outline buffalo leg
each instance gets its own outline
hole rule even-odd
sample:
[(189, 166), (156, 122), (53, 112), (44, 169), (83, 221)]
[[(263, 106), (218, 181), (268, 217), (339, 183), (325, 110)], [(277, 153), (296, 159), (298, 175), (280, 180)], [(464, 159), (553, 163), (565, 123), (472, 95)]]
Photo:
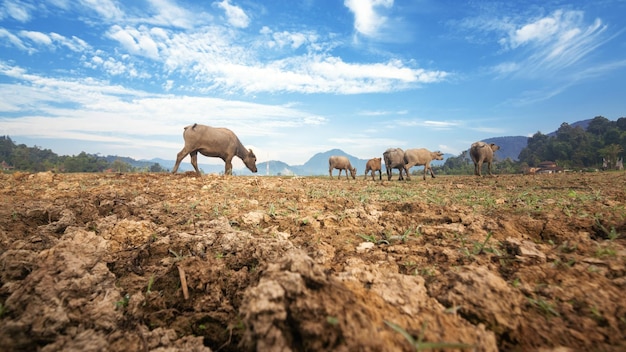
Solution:
[(225, 159), (225, 175), (232, 175), (232, 158), (230, 159)]
[(478, 161), (476, 165), (476, 169), (475, 174), (478, 176), (482, 176), (481, 171), (482, 173), (482, 161)]
[(201, 175), (201, 174), (198, 167), (197, 160), (197, 156), (198, 152), (196, 151), (190, 153), (191, 159), (191, 163), (195, 170), (197, 174), (197, 175)]
[(175, 164), (173, 170), (172, 168), (172, 173), (176, 173), (182, 160), (190, 153), (185, 149), (187, 148), (183, 148), (177, 155), (176, 163)]

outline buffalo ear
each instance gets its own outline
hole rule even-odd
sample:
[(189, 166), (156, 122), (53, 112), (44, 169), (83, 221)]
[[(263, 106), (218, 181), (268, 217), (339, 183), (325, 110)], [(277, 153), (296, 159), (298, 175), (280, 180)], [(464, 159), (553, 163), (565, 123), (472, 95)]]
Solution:
[(249, 154), (252, 154), (250, 155), (255, 156), (252, 150), (253, 149), (249, 149)]

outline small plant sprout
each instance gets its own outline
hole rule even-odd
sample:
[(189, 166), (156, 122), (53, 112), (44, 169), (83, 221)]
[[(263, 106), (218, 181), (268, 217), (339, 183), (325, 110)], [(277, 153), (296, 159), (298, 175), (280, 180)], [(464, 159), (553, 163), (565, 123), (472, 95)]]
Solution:
[(326, 319), (327, 323), (333, 326), (335, 326), (339, 324), (339, 319), (337, 317), (331, 316), (327, 316)]
[(171, 249), (168, 249), (168, 252), (175, 256), (176, 260), (178, 261), (183, 259), (183, 258), (182, 254), (180, 254), (176, 252)]
[(601, 230), (609, 241), (613, 241), (618, 238), (620, 234), (616, 231), (615, 227), (611, 227), (611, 230), (608, 230), (600, 221), (599, 217), (595, 217), (595, 223), (597, 227)]
[(484, 251), (485, 247), (489, 240), (492, 236), (492, 232), (489, 232), (486, 237), (483, 243), (477, 246), (476, 247), (474, 250), (474, 254), (477, 255), (482, 254)]
[(118, 308), (118, 309), (127, 307), (130, 299), (130, 295), (128, 293), (124, 295), (122, 299), (116, 302), (116, 308)]
[(553, 304), (542, 299), (535, 299), (528, 297), (527, 298), (528, 302), (533, 306), (539, 310), (541, 312), (547, 317), (553, 316), (557, 317), (560, 316), (559, 312), (555, 309)]
[(149, 279), (146, 291), (146, 296), (148, 296), (152, 291), (152, 287), (154, 283), (155, 278), (155, 274), (152, 274)]
[(377, 241), (375, 236), (373, 235), (357, 234), (357, 236), (361, 237), (363, 239), (368, 242), (376, 243)]
[(394, 330), (402, 335), (410, 344), (417, 351), (436, 349), (455, 348), (472, 348), (473, 345), (461, 343), (439, 342), (424, 342), (424, 333), (427, 326), (427, 322), (424, 322), (420, 333), (416, 340), (410, 333), (398, 325), (385, 320), (385, 324)]

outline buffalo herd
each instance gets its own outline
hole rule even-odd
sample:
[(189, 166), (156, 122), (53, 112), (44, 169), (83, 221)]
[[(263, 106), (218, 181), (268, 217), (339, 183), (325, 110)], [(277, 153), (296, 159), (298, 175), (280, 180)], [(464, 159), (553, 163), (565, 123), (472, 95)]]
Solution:
[[(252, 172), (257, 173), (256, 157), (251, 149), (246, 149), (239, 139), (231, 130), (224, 128), (217, 128), (198, 124), (194, 124), (184, 127), (183, 137), (185, 144), (182, 150), (178, 153), (172, 173), (176, 173), (181, 162), (187, 155), (191, 155), (191, 163), (198, 175), (201, 175), (196, 161), (198, 153), (208, 157), (218, 157), (225, 161), (225, 175), (232, 175), (232, 159), (236, 156), (241, 159), (247, 168)], [(389, 148), (383, 154), (383, 158), (373, 158), (367, 161), (365, 172), (365, 179), (370, 171), (373, 180), (375, 180), (375, 171), (379, 172), (379, 180), (382, 180), (382, 159), (384, 159), (388, 181), (392, 179), (392, 169), (399, 169), (399, 180), (410, 180), (409, 169), (414, 166), (424, 166), (423, 180), (429, 172), (434, 179), (435, 175), (430, 165), (431, 160), (443, 160), (443, 154), (439, 151), (432, 152), (424, 148), (403, 150), (399, 148)], [(499, 146), (480, 141), (472, 144), (470, 150), (470, 155), (475, 165), (474, 174), (482, 177), (481, 171), (483, 163), (487, 163), (489, 176), (492, 176), (492, 164), (495, 151), (500, 150)], [(346, 179), (350, 176), (356, 180), (356, 168), (352, 166), (348, 158), (344, 156), (330, 156), (329, 161), (329, 175), (332, 179), (332, 173), (335, 168), (339, 170), (338, 179), (341, 175), (341, 171), (345, 171)]]
[[(380, 181), (382, 179), (382, 158), (386, 168), (387, 179), (391, 181), (393, 168), (399, 170), (399, 180), (410, 180), (409, 169), (415, 166), (424, 166), (424, 171), (423, 178), (425, 181), (428, 171), (433, 179), (435, 175), (430, 164), (434, 160), (443, 160), (443, 153), (439, 151), (432, 152), (426, 148), (410, 149), (404, 150), (400, 148), (389, 148), (383, 154), (383, 158), (378, 157), (368, 160), (366, 164), (364, 178), (366, 178), (371, 171), (371, 178), (375, 181), (375, 173), (378, 172)], [(494, 157), (494, 152), (501, 148), (493, 143), (490, 144), (480, 141), (472, 144), (470, 148), (470, 156), (474, 164), (474, 174), (477, 176), (482, 176), (481, 170), (483, 163), (487, 163), (488, 167), (488, 174), (492, 177), (492, 164)], [(329, 175), (332, 179), (332, 170), (339, 169), (338, 179), (344, 169), (347, 179), (349, 171), (354, 180), (356, 177), (356, 170), (351, 164), (347, 157), (343, 156), (331, 156), (329, 159)]]

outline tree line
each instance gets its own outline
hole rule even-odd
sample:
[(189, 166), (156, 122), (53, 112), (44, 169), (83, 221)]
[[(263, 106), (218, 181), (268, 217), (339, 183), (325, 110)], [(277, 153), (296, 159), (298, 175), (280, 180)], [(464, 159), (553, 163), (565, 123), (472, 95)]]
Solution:
[[(497, 173), (507, 174), (524, 172), (530, 168), (538, 166), (541, 162), (552, 161), (564, 169), (576, 170), (595, 169), (601, 169), (605, 164), (607, 169), (613, 169), (618, 161), (623, 159), (626, 148), (626, 117), (622, 117), (615, 121), (611, 121), (602, 116), (597, 116), (591, 120), (586, 128), (579, 126), (574, 127), (563, 122), (557, 131), (548, 135), (538, 132), (528, 139), (527, 146), (521, 150), (517, 162), (508, 158), (504, 160), (498, 160), (496, 151), (496, 167)], [(441, 174), (456, 175), (473, 173), (473, 166), (468, 149), (456, 157), (449, 157), (442, 166), (432, 167)]]
[(43, 149), (37, 146), (29, 147), (24, 144), (16, 145), (9, 136), (0, 136), (0, 158), (3, 168), (14, 170), (33, 172), (51, 171), (60, 172), (103, 172), (107, 171), (116, 172), (164, 172), (169, 171), (162, 167), (157, 163), (144, 167), (136, 167), (124, 161), (120, 158), (108, 157), (81, 152), (80, 154), (71, 156), (60, 156), (49, 149)]

